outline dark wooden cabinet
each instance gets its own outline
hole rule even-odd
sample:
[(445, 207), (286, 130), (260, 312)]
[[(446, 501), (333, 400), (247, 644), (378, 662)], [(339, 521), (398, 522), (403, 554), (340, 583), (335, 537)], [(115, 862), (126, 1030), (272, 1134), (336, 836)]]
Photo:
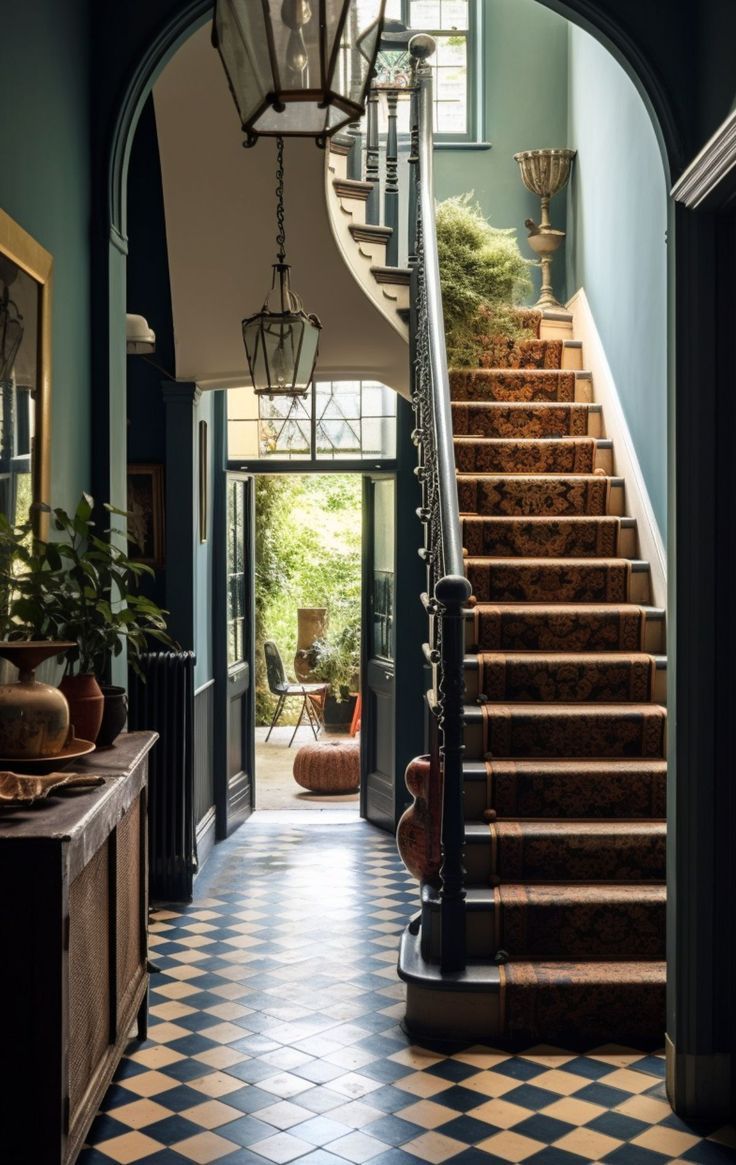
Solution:
[(146, 965), (147, 887), (146, 807), (147, 755), (156, 738), (152, 733), (141, 732), (122, 735), (115, 748), (93, 755), (76, 768), (105, 777), (102, 786), (57, 797), (28, 809), (0, 813), (0, 1161), (7, 1165), (69, 1165), (74, 1161), (135, 1024), (144, 1029), (148, 978)]

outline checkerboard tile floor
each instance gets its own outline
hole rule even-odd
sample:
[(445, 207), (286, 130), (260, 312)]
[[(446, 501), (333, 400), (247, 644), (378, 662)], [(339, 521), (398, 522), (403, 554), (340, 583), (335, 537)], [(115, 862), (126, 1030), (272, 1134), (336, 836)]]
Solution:
[(665, 1100), (663, 1057), (611, 1045), (582, 1055), (555, 1047), (534, 1047), (514, 1056), (486, 1046), (439, 1050), (412, 1045), (400, 1028), (403, 990), (395, 970), (399, 934), (416, 908), (417, 890), (398, 860), (393, 839), (365, 823), (326, 825), (305, 812), (306, 822), (260, 822), (257, 815), (215, 851), (197, 883), (194, 903), (157, 910), (151, 927), (151, 956), (159, 971), (151, 977), (149, 1040), (131, 1044), (89, 1134), (78, 1165), (217, 1163), (224, 1165), (363, 1165), (526, 1163), (530, 1165), (701, 1163), (736, 1161), (736, 1132), (730, 1127), (693, 1129), (673, 1115)]

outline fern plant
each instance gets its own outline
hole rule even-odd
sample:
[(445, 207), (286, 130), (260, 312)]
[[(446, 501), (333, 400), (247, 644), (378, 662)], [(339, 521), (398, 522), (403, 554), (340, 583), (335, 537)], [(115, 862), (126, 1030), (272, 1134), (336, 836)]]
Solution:
[(473, 364), (480, 335), (515, 337), (523, 331), (514, 309), (532, 289), (529, 271), (531, 263), (521, 255), (513, 229), (499, 229), (491, 226), (470, 192), (441, 201), (436, 208), (437, 239), (447, 347), (449, 364), (456, 366)]

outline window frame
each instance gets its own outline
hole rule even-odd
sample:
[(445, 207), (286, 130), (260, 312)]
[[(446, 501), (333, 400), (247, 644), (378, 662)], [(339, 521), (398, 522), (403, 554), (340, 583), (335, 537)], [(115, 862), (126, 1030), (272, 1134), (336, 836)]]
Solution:
[[(360, 386), (361, 404), (361, 414), (357, 421), (391, 419), (394, 423), (394, 441), (397, 441), (397, 411), (384, 417), (365, 416), (362, 411), (364, 386), (378, 385), (390, 392), (395, 391), (373, 376), (350, 374), (315, 377), (310, 386), (308, 396), (310, 407), (309, 423), (310, 429), (310, 454), (290, 457), (286, 453), (282, 456), (244, 458), (231, 456), (226, 434), (226, 457), (228, 470), (252, 473), (325, 472), (349, 472), (357, 470), (363, 472), (379, 469), (392, 470), (396, 464), (396, 453), (392, 456), (381, 456), (369, 452), (340, 457), (320, 456), (317, 447), (317, 430), (319, 422), (316, 407), (318, 385), (350, 382)], [(226, 430), (230, 420), (226, 405), (225, 414)], [(259, 426), (261, 420), (260, 416), (251, 422)]]
[[(468, 0), (468, 27), (465, 31), (467, 39), (467, 128), (465, 133), (434, 133), (434, 148), (475, 148), (486, 149), (491, 147), (485, 139), (484, 67), (485, 61), (485, 40), (484, 36), (485, 6), (482, 0)], [(435, 37), (451, 35), (452, 29), (409, 28), (410, 0), (400, 0), (401, 21), (411, 33), (423, 32)], [(405, 140), (409, 135), (401, 132), (400, 139)]]

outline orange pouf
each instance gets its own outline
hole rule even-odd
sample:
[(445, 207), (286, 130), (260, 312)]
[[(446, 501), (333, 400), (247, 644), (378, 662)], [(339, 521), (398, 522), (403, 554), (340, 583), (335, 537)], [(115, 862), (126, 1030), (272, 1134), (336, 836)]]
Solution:
[(318, 742), (306, 744), (299, 749), (294, 759), (293, 774), (297, 783), (304, 788), (315, 792), (334, 793), (345, 793), (354, 791), (359, 787), (360, 777), (360, 746), (358, 742), (350, 741)]

